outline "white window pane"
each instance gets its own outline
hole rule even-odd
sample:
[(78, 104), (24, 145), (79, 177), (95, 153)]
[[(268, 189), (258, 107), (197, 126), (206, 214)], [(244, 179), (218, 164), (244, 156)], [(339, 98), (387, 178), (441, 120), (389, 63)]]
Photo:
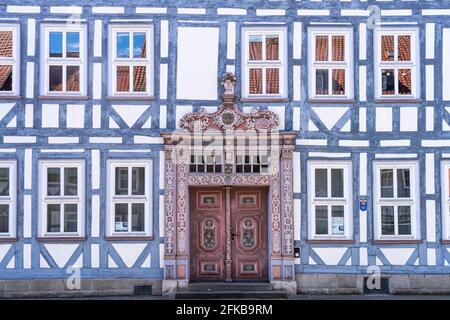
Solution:
[(266, 38), (266, 60), (279, 60), (279, 37), (276, 35), (267, 35)]
[(0, 233), (8, 233), (9, 231), (9, 205), (7, 204), (0, 204)]
[(146, 58), (146, 33), (144, 32), (135, 32), (133, 35), (133, 57), (136, 58)]
[(397, 197), (400, 198), (409, 198), (410, 196), (410, 170), (408, 169), (397, 169)]
[(329, 73), (328, 69), (317, 69), (316, 72), (316, 95), (328, 95), (329, 93), (328, 87), (329, 87), (328, 83), (329, 79)]
[(411, 206), (399, 206), (398, 209), (398, 234), (401, 235), (411, 235)]
[(130, 56), (130, 34), (127, 32), (118, 32), (116, 38), (116, 48), (117, 46), (116, 54), (118, 58), (129, 58)]
[(328, 196), (327, 187), (327, 169), (315, 169), (315, 197), (326, 197)]
[[(0, 91), (12, 91), (13, 79), (13, 66), (11, 65), (0, 65)], [(0, 51), (1, 53), (1, 49), (0, 47)]]
[(398, 61), (411, 61), (411, 37), (408, 35), (399, 35), (398, 38)]
[(128, 230), (128, 204), (124, 203), (120, 203), (122, 204), (115, 204), (115, 231), (118, 232), (127, 232)]
[(254, 61), (258, 61), (262, 60), (262, 45), (263, 37), (259, 35), (250, 35), (249, 38), (249, 60)]
[(343, 36), (332, 36), (332, 61), (345, 61), (345, 37)]
[(128, 168), (126, 167), (116, 167), (115, 172), (115, 194), (118, 195), (128, 195)]
[(141, 232), (145, 231), (144, 222), (145, 219), (144, 214), (144, 207), (145, 207), (143, 203), (133, 203), (132, 206), (132, 231), (135, 232)]
[(331, 220), (332, 226), (332, 234), (335, 235), (344, 235), (344, 206), (332, 206), (332, 213), (331, 211), (332, 217), (332, 222)]
[(61, 32), (50, 32), (49, 35), (49, 56), (52, 57), (63, 57), (63, 33)]
[(77, 232), (77, 204), (64, 204), (64, 232)]
[(66, 69), (66, 91), (76, 92), (80, 91), (80, 67), (78, 66), (67, 66)]
[(0, 196), (9, 196), (9, 188), (10, 184), (9, 177), (9, 168), (0, 168)]
[(315, 60), (318, 61), (328, 61), (328, 36), (324, 35), (320, 35), (322, 36), (316, 36), (316, 45)]
[(49, 66), (49, 90), (52, 91), (62, 91), (63, 89), (63, 68), (62, 66), (58, 66), (52, 65), (53, 66)]
[(64, 168), (64, 195), (69, 196), (76, 196), (78, 192), (78, 172), (77, 168)]
[(13, 57), (13, 32), (11, 31), (0, 31), (0, 57)]
[(61, 195), (60, 174), (60, 168), (48, 168), (47, 171), (47, 195), (52, 196), (57, 196)]
[(78, 32), (67, 32), (66, 37), (66, 57), (69, 58), (79, 58), (80, 56), (80, 33)]
[(60, 220), (60, 204), (48, 204), (47, 207), (47, 232), (60, 232), (61, 221)]
[(380, 172), (381, 192), (381, 197), (384, 198), (393, 198), (394, 194), (393, 193), (393, 170), (391, 169), (381, 169)]
[(344, 180), (343, 173), (343, 169), (331, 169), (331, 196), (333, 197), (337, 197), (341, 198), (344, 197), (344, 185), (343, 187)]
[(319, 235), (324, 235), (328, 234), (328, 207), (326, 206), (316, 206), (315, 209), (316, 234)]
[(130, 67), (128, 66), (117, 66), (116, 71), (116, 90), (119, 92), (129, 92), (130, 90)]
[(133, 91), (136, 92), (144, 92), (146, 91), (147, 77), (147, 67), (145, 66), (133, 66)]
[(394, 235), (395, 233), (394, 218), (394, 207), (392, 206), (382, 206), (381, 209), (381, 217), (382, 231), (382, 235)]
[(382, 95), (394, 95), (395, 93), (395, 78), (394, 69), (382, 69), (381, 73), (382, 77)]
[(132, 168), (132, 195), (145, 195), (145, 168), (143, 167), (136, 167)]

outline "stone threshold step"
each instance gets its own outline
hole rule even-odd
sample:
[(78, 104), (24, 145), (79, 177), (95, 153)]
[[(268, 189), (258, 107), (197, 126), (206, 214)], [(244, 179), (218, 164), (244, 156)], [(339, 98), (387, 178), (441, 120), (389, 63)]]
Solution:
[(203, 291), (207, 292), (214, 291), (241, 291), (245, 292), (250, 291), (271, 291), (273, 286), (269, 283), (192, 283), (185, 289), (180, 291)]
[(288, 299), (288, 293), (280, 291), (253, 291), (249, 292), (239, 291), (232, 291), (220, 292), (216, 291), (206, 292), (196, 292), (188, 291), (182, 292), (178, 291), (175, 295), (175, 299), (206, 299), (204, 300), (213, 299)]

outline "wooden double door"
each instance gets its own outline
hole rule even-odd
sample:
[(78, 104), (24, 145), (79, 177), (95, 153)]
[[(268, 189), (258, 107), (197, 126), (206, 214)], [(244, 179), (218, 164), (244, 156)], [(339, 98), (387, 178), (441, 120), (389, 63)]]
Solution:
[(190, 277), (191, 281), (267, 281), (268, 250), (267, 242), (267, 188), (247, 188), (222, 187), (218, 188), (190, 188)]

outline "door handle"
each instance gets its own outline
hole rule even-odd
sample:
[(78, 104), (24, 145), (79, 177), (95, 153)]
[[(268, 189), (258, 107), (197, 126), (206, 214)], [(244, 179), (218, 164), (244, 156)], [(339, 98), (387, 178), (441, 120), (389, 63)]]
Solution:
[(231, 240), (235, 240), (235, 237), (239, 237), (239, 234), (233, 233), (231, 235)]

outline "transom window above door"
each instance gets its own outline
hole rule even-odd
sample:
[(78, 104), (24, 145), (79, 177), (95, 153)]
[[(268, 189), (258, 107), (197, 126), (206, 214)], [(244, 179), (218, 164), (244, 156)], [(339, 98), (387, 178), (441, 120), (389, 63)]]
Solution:
[(44, 24), (42, 27), (41, 63), (42, 67), (41, 72), (41, 94), (46, 95), (59, 96), (85, 96), (87, 91), (86, 78), (87, 52), (86, 54), (86, 25), (68, 25), (64, 24), (58, 25), (48, 25)]
[(110, 75), (110, 79), (109, 92), (110, 96), (137, 96), (146, 97), (153, 95), (153, 67), (154, 63), (153, 59), (154, 55), (153, 48), (153, 26), (110, 26), (110, 43), (109, 47), (110, 65), (109, 71)]
[(328, 28), (310, 27), (308, 30), (308, 46), (309, 50), (308, 54), (309, 68), (310, 72), (308, 72), (309, 82), (309, 98), (314, 99), (353, 99), (353, 30), (350, 28)]
[(243, 98), (286, 98), (287, 81), (286, 66), (287, 61), (286, 44), (286, 32), (285, 28), (256, 28), (250, 27), (244, 29), (243, 34), (242, 63), (243, 67), (242, 72)]
[(239, 152), (236, 156), (236, 173), (268, 173), (269, 167), (269, 158), (267, 155), (249, 154), (239, 154)]
[(195, 154), (190, 156), (190, 173), (223, 173), (223, 159), (222, 155), (214, 155), (216, 154), (208, 155), (201, 155), (203, 154), (195, 155)]
[(375, 98), (384, 99), (400, 98), (405, 99), (420, 98), (420, 92), (419, 87), (420, 83), (420, 78), (418, 28), (383, 28), (375, 30), (374, 36), (375, 80)]

